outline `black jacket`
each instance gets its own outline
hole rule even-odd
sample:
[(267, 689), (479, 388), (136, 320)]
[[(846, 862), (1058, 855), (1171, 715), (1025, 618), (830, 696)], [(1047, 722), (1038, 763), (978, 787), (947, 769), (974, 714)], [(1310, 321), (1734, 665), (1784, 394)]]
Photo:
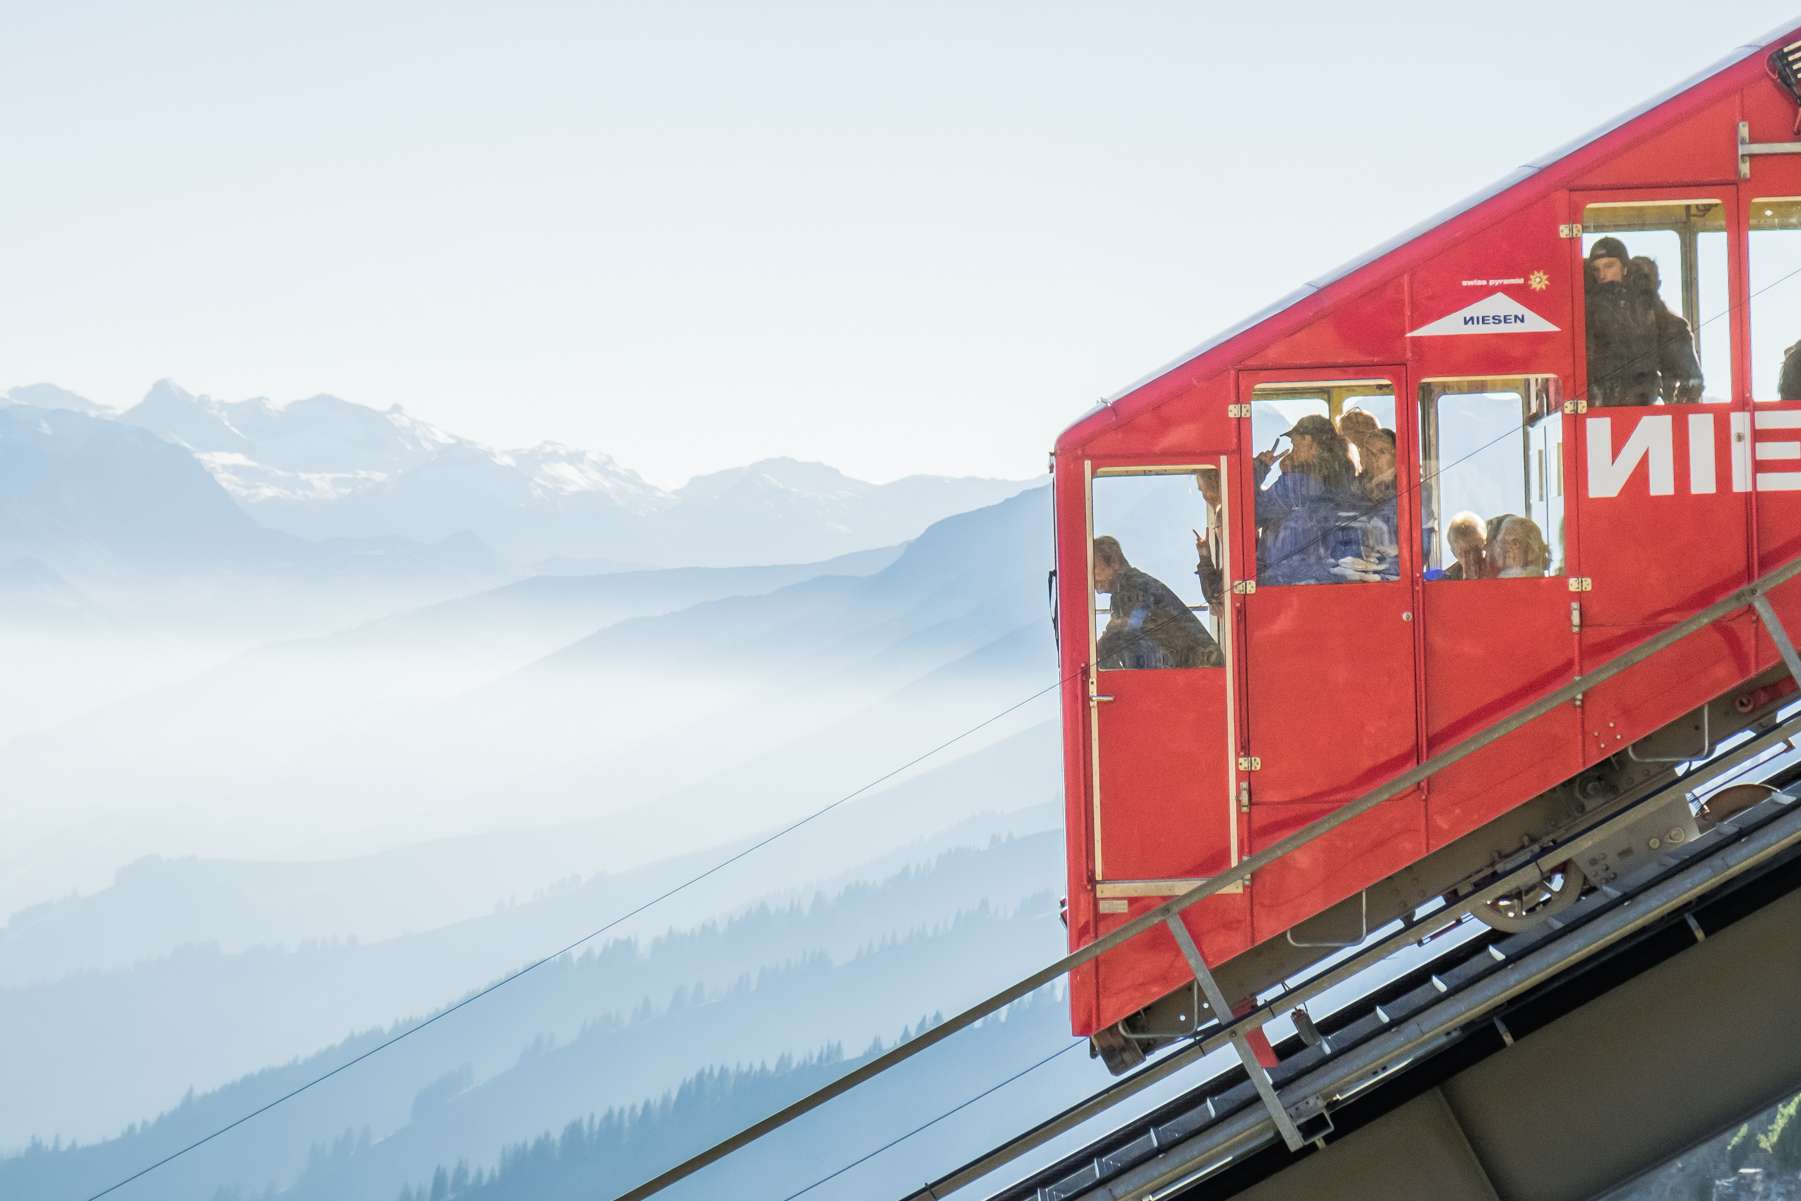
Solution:
[(1624, 282), (1601, 284), (1588, 274), (1586, 296), (1589, 403), (1602, 406), (1692, 402), (1700, 400), (1704, 382), (1688, 323), (1668, 309), (1658, 293), (1659, 275), (1654, 261), (1641, 257), (1630, 260)]

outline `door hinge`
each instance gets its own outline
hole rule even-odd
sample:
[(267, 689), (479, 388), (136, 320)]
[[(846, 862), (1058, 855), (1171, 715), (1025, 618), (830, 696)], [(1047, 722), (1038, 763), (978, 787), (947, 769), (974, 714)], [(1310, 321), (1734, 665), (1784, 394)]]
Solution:
[(1251, 415), (1249, 403), (1229, 403), (1227, 407), (1227, 415), (1231, 418), (1246, 418)]
[(1579, 223), (1559, 224), (1558, 231), (1559, 238), (1566, 240), (1580, 238), (1583, 233), (1583, 226)]
[(1242, 580), (1233, 582), (1231, 591), (1235, 595), (1249, 595), (1255, 593), (1257, 587), (1255, 580)]
[(1562, 411), (1566, 414), (1581, 414), (1588, 412), (1588, 402), (1584, 399), (1577, 399), (1564, 402)]
[(1593, 588), (1592, 577), (1571, 577), (1567, 580), (1569, 592), (1590, 592)]
[(1238, 770), (1248, 772), (1261, 770), (1261, 758), (1256, 756), (1239, 756), (1237, 760)]
[(1582, 616), (1580, 602), (1570, 602), (1571, 620), (1571, 629), (1572, 633), (1580, 633), (1582, 626)]

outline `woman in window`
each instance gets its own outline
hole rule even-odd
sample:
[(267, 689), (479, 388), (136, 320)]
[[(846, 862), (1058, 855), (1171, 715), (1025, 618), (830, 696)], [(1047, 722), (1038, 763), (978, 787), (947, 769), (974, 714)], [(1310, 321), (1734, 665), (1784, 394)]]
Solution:
[[(1341, 557), (1361, 555), (1361, 535), (1354, 529), (1346, 530), (1339, 521), (1339, 510), (1359, 503), (1355, 474), (1343, 439), (1326, 416), (1303, 416), (1284, 436), (1290, 439), (1291, 449), (1279, 458), (1273, 450), (1260, 453), (1256, 459), (1259, 582), (1266, 584), (1305, 584), (1340, 582), (1333, 570)], [(1263, 486), (1272, 467), (1281, 473), (1273, 484)], [(1341, 547), (1347, 533), (1357, 545)]]

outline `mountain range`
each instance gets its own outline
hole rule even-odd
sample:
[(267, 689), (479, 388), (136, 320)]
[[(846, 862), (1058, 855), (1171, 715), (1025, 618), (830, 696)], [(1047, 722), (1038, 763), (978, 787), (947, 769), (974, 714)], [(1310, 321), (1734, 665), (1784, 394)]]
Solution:
[[(503, 451), (443, 431), (392, 406), (384, 411), (323, 394), (278, 404), (262, 397), (230, 402), (195, 394), (165, 378), (116, 420), (186, 449), (240, 508), (261, 526), (310, 540), (396, 538), (429, 544), (467, 533), (518, 568), (571, 558), (595, 567), (773, 564), (807, 562), (907, 540), (940, 518), (1011, 496), (1031, 482), (919, 475), (879, 485), (853, 479), (826, 465), (778, 458), (699, 476), (676, 490), (657, 487), (606, 454), (552, 442)], [(105, 421), (112, 411), (50, 383), (11, 388), (0, 405)]]
[[(887, 1041), (1057, 952), (1062, 871), (1050, 631), (1042, 608), (1049, 502), (1042, 486), (923, 477), (871, 486), (819, 465), (777, 459), (660, 490), (603, 455), (554, 446), (496, 452), (409, 418), (336, 400), (217, 402), (163, 383), (125, 414), (45, 384), (0, 396), (0, 654), (19, 678), (0, 722), (0, 1027), (34, 1032), (0, 1059), (0, 1196), (79, 1197), (398, 1031), (421, 1035), (134, 1185), (121, 1196), (387, 1200), (467, 1158), (485, 1188), (532, 1193), (546, 1132), (585, 1122), (553, 1171), (595, 1185), (652, 1164), (696, 1133), (669, 1090), (729, 1124)], [(996, 1028), (1005, 1037), (879, 1105), (885, 1119), (978, 1087), (1061, 1034), (1062, 1002), (1048, 996)], [(445, 1008), (546, 950), (596, 930), (602, 937), (468, 1010)], [(608, 1133), (628, 1126), (638, 1167), (613, 1162)], [(617, 930), (610, 923), (687, 880), (693, 884)], [(823, 1172), (835, 1166), (838, 1139), (807, 1153)]]

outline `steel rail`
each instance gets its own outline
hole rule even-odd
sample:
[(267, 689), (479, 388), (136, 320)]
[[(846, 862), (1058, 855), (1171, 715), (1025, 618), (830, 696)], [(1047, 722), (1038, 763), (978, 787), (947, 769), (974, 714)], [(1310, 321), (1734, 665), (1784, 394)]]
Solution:
[(1687, 619), (1629, 649), (1592, 672), (1576, 678), (1368, 792), (1356, 800), (1126, 924), (951, 1017), (617, 1197), (614, 1201), (642, 1201), (917, 1055), (1206, 899), (1246, 880), (1256, 872), (1345, 825), (1438, 773), (1699, 631), (1752, 605), (1782, 584), (1801, 575), (1800, 554), (1777, 569), (1736, 590)]
[[(1413, 1060), (1455, 1040), (1460, 1031), (1520, 995), (1604, 951), (1708, 892), (1801, 844), (1801, 803), (1783, 814), (1718, 847), (1660, 881), (1527, 954), (1298, 1077), (1277, 1091), (1287, 1097), (1348, 1097), (1381, 1080)], [(1219, 1163), (1280, 1140), (1265, 1108), (1251, 1102), (1214, 1125), (1168, 1147), (1157, 1156), (1079, 1195), (1112, 1201), (1133, 1201), (1151, 1191), (1203, 1177), (1192, 1165)]]
[[(1596, 825), (1498, 877), (1481, 889), (1357, 949), (1356, 953), (1203, 1033), (1196, 1031), (1181, 1049), (1126, 1077), (1074, 1106), (907, 1195), (904, 1201), (941, 1201), (1192, 1063), (1229, 1045), (1233, 1033), (1258, 1027), (1376, 966), (1405, 947), (1440, 937), (1470, 920), (1475, 910), (1495, 897), (1536, 879), (1547, 859), (1558, 862), (1638, 819), (1642, 806), (1658, 803), (1672, 795), (1709, 787), (1749, 762), (1776, 749), (1801, 731), (1800, 714), (1717, 754), (1693, 773), (1669, 779), (1600, 819)], [(1153, 1067), (1163, 1069), (1141, 1082)]]

